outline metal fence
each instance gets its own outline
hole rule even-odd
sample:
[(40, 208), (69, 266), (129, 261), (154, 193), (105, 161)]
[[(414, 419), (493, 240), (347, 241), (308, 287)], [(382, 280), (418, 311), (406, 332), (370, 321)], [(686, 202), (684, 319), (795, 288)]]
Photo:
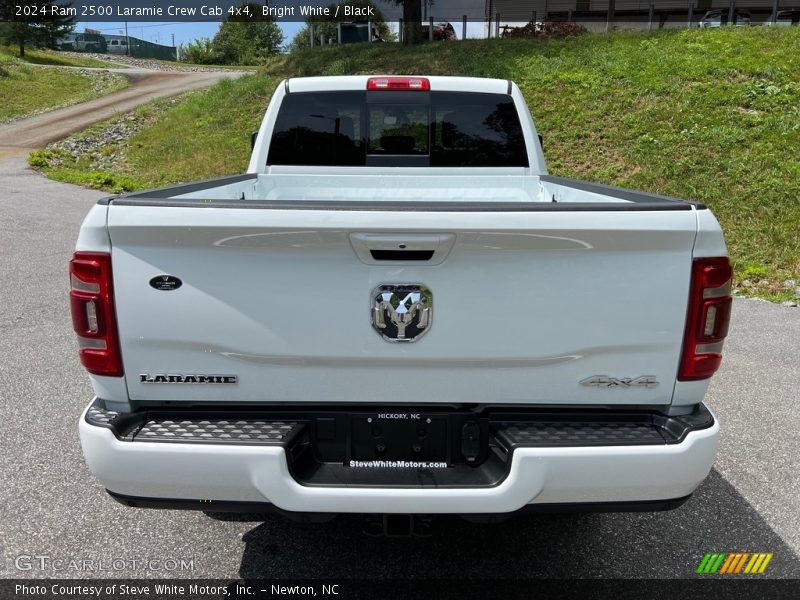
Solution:
[[(652, 30), (664, 28), (711, 27), (730, 25), (758, 25), (773, 24), (778, 11), (794, 7), (782, 5), (781, 0), (488, 0), (482, 28), (484, 37), (501, 37), (507, 29), (533, 23), (567, 21), (577, 23), (594, 32), (621, 30)], [(450, 24), (455, 31), (457, 40), (475, 36), (475, 15), (442, 16), (425, 19), (424, 37), (430, 40), (443, 38), (434, 34), (446, 23)], [(400, 36), (402, 41), (403, 24), (401, 19), (399, 25)], [(720, 12), (703, 19), (711, 11)]]
[[(488, 37), (501, 36), (504, 27), (523, 25), (528, 22), (559, 21), (569, 21), (579, 23), (591, 31), (599, 31), (672, 28), (685, 27), (735, 25), (760, 25), (773, 23), (778, 10), (791, 7), (781, 6), (781, 0), (531, 0), (524, 1), (510, 0), (489, 0), (487, 4), (486, 25), (485, 30)], [(718, 17), (701, 22), (708, 11), (720, 11)]]
[(177, 60), (177, 48), (173, 46), (168, 46), (148, 41), (131, 36), (106, 34), (90, 31), (71, 34), (59, 40), (58, 47), (63, 50), (69, 50), (81, 52), (95, 52), (126, 55), (138, 58), (166, 60), (173, 61)]
[(130, 37), (129, 50), (130, 55), (134, 57), (140, 58), (164, 60), (173, 61), (177, 61), (177, 48), (173, 46), (167, 46), (150, 42), (133, 37)]
[[(674, 28), (761, 25), (774, 24), (778, 11), (789, 10), (793, 13), (789, 22), (782, 20), (780, 24), (797, 24), (800, 2), (785, 5), (794, 0), (486, 0), (485, 7), (478, 13), (459, 14), (444, 7), (446, 3), (433, 2), (430, 10), (439, 13), (434, 16), (426, 15), (422, 23), (423, 38), (431, 41), (461, 39), (480, 37), (501, 37), (515, 27), (522, 27), (530, 23), (563, 22), (574, 22), (593, 32)], [(341, 43), (366, 42), (372, 23), (340, 24), (338, 34), (326, 39), (317, 32), (312, 24), (310, 28), (311, 46)], [(403, 32), (403, 19), (392, 20), (397, 26), (397, 39), (402, 42)], [(342, 35), (343, 28), (360, 26), (359, 35)], [(374, 36), (371, 41), (384, 41)]]

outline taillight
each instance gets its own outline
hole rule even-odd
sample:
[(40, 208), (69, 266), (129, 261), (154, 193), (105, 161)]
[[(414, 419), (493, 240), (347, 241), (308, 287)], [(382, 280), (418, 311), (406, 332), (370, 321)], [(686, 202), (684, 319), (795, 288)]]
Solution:
[(721, 365), (723, 340), (727, 336), (732, 302), (731, 296), (732, 270), (727, 257), (698, 258), (693, 261), (689, 304), (680, 369), (678, 375), (678, 380), (684, 381), (705, 379), (711, 377)]
[(430, 83), (427, 78), (411, 77), (404, 77), (394, 76), (392, 77), (376, 77), (368, 79), (367, 86), (367, 90), (375, 91), (386, 90), (391, 90), (400, 91), (407, 90), (430, 91)]
[(70, 263), (70, 297), (73, 328), (78, 336), (81, 362), (90, 373), (107, 376), (122, 376), (123, 372), (115, 315), (110, 254), (97, 252), (75, 252)]

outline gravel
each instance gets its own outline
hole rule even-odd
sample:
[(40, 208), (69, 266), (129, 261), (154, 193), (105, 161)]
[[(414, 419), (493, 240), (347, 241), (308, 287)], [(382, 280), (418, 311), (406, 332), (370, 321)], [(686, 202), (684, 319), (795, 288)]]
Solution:
[(109, 90), (118, 85), (123, 78), (118, 74), (103, 70), (82, 68), (78, 71), (81, 75), (90, 79), (92, 90), (97, 94), (107, 94)]
[(87, 169), (101, 171), (120, 170), (131, 138), (139, 131), (153, 122), (163, 112), (172, 106), (182, 101), (183, 95), (162, 100), (150, 105), (151, 109), (145, 113), (139, 111), (123, 114), (90, 129), (46, 146), (46, 149), (51, 151), (47, 156), (47, 163), (50, 168), (60, 167), (69, 162), (77, 162), (80, 158), (89, 157), (91, 162)]
[(69, 52), (63, 52), (63, 54), (79, 58), (91, 58), (121, 65), (151, 70), (164, 71), (193, 72), (208, 72), (222, 70), (232, 70), (225, 67), (185, 65), (185, 66), (163, 61), (131, 57), (123, 55), (117, 55), (93, 53)]

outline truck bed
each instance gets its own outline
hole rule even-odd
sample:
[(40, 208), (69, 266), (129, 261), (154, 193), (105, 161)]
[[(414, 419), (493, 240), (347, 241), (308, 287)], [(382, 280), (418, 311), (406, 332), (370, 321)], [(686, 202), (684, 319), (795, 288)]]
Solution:
[(313, 207), (315, 203), (330, 202), (329, 208), (344, 208), (351, 205), (374, 204), (375, 209), (431, 210), (453, 203), (447, 210), (460, 210), (464, 207), (484, 206), (488, 210), (505, 210), (510, 203), (514, 210), (526, 211), (547, 210), (576, 210), (584, 207), (599, 210), (689, 210), (693, 207), (706, 208), (702, 204), (611, 186), (547, 175), (530, 175), (521, 173), (522, 169), (439, 169), (436, 174), (431, 174), (431, 169), (398, 169), (388, 175), (385, 168), (377, 169), (363, 168), (359, 174), (342, 174), (338, 169), (306, 168), (302, 173), (280, 172), (245, 174), (150, 190), (114, 198), (116, 204), (133, 205), (190, 206), (195, 205), (224, 206), (233, 201), (255, 201), (251, 206), (273, 205), (290, 208), (295, 201), (297, 207)]
[[(407, 397), (426, 403), (532, 403), (560, 405), (607, 404), (669, 405), (683, 336), (693, 246), (697, 232), (697, 206), (658, 196), (546, 176), (503, 176), (495, 193), (486, 198), (488, 175), (421, 176), (413, 173), (398, 176), (261, 174), (241, 176), (108, 199), (108, 230), (112, 244), (118, 316), (128, 390), (132, 401), (359, 403), (374, 401), (373, 389), (388, 398)], [(425, 285), (436, 299), (430, 333), (411, 346), (387, 345), (370, 325), (370, 295), (378, 285), (396, 283)], [(236, 374), (236, 386), (153, 385), (140, 375), (166, 372)], [(654, 384), (624, 391), (582, 386), (579, 382), (596, 375), (653, 378)], [(162, 273), (181, 278), (184, 287), (167, 294), (147, 287), (146, 282)]]

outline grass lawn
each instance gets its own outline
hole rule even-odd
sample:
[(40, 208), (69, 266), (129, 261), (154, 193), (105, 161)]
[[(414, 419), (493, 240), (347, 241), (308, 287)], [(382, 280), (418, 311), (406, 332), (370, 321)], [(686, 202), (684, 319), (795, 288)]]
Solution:
[(22, 61), (7, 47), (0, 47), (0, 123), (86, 101), (125, 88), (127, 84), (126, 80), (118, 75), (105, 72), (92, 72), (58, 68), (58, 66), (70, 66), (83, 67), (96, 66), (109, 67), (107, 63), (90, 59), (84, 60), (61, 56), (55, 52), (36, 50), (26, 51), (26, 60)]
[[(472, 40), (455, 43), (431, 43), (407, 50), (394, 44), (320, 48), (275, 58), (255, 75), (220, 84), (211, 90), (190, 94), (184, 102), (163, 112), (155, 122), (135, 135), (114, 169), (134, 187), (149, 187), (240, 172), (246, 168), (249, 151), (249, 133), (258, 126), (270, 94), (282, 77), (325, 74), (384, 73), (448, 74), (511, 78), (521, 86), (544, 142), (551, 173), (702, 201), (711, 206), (724, 228), (739, 282), (747, 278), (756, 284), (751, 292), (774, 299), (790, 297), (781, 287), (785, 279), (800, 277), (800, 28), (754, 27), (590, 35), (564, 40)], [(87, 176), (85, 165), (64, 165), (50, 175), (75, 181)], [(107, 188), (121, 187), (112, 178)]]
[(21, 60), (18, 56), (18, 49), (10, 46), (0, 46), (0, 65), (23, 62), (32, 64), (56, 66), (65, 66), (95, 68), (106, 68), (118, 66), (112, 63), (91, 58), (69, 56), (51, 50), (35, 49), (26, 48), (25, 58)]

